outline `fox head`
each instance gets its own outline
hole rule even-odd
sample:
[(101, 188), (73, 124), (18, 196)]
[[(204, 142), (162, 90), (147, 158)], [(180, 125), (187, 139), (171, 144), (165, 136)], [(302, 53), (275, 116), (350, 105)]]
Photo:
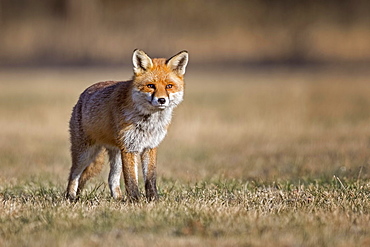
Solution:
[(133, 68), (134, 72), (133, 83), (133, 91), (132, 95), (135, 106), (139, 106), (140, 110), (146, 113), (150, 113), (177, 106), (183, 99), (184, 81), (184, 76), (188, 60), (188, 51), (182, 51), (168, 59), (160, 58), (151, 59), (144, 51), (136, 49), (133, 54)]

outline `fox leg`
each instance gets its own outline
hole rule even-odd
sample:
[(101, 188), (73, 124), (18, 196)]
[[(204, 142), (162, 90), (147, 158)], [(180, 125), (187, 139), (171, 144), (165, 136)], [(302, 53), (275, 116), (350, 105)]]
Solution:
[(115, 199), (122, 199), (122, 193), (120, 187), (120, 181), (122, 170), (122, 162), (121, 155), (119, 149), (110, 149), (108, 150), (110, 166), (110, 171), (108, 181), (111, 193), (111, 196)]
[(122, 163), (126, 192), (127, 192), (128, 200), (132, 202), (138, 201), (140, 195), (138, 187), (138, 166), (139, 156), (137, 152), (128, 152), (122, 151), (121, 154)]
[(146, 197), (148, 201), (157, 200), (158, 196), (156, 184), (156, 160), (157, 150), (158, 149), (155, 148), (151, 149), (145, 149), (141, 156), (142, 162), (143, 173), (145, 184)]
[(99, 174), (101, 171), (103, 167), (105, 159), (104, 160), (105, 154), (105, 153), (103, 149), (101, 149), (97, 152), (96, 156), (90, 164), (85, 168), (80, 177), (79, 180), (77, 192), (77, 194), (82, 191), (83, 188), (86, 183), (90, 178), (95, 176)]
[[(71, 199), (72, 200), (76, 198), (79, 192), (78, 188), (82, 188), (79, 185), (80, 179), (82, 174), (89, 165), (93, 162), (94, 162), (98, 155), (101, 150), (102, 150), (100, 146), (93, 146), (85, 148), (81, 151), (73, 151), (73, 148), (72, 151), (72, 163), (67, 190), (67, 198)], [(82, 183), (85, 183), (88, 178), (87, 174), (84, 174), (85, 178), (82, 178)]]

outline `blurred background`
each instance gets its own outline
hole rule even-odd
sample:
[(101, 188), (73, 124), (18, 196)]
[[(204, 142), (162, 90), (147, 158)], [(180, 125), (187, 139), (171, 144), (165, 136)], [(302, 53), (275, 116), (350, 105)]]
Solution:
[(0, 65), (6, 66), (23, 65), (98, 65), (131, 64), (131, 53), (136, 48), (144, 49), (151, 56), (169, 56), (185, 48), (191, 55), (191, 64), (281, 64), (362, 63), (370, 62), (370, 0), (304, 0), (300, 1), (288, 0), (233, 0), (229, 1), (221, 0), (163, 0), (159, 1), (79, 0), (0, 0)]
[[(70, 164), (68, 123), (72, 108), (81, 92), (94, 82), (105, 80), (126, 80), (132, 76), (131, 56), (135, 48), (143, 49), (152, 57), (169, 57), (182, 50), (189, 50), (190, 60), (186, 76), (186, 92), (184, 102), (176, 110), (168, 135), (160, 147), (158, 173), (161, 178), (185, 181), (196, 181), (217, 177), (265, 181), (311, 179), (323, 178), (330, 181), (334, 175), (351, 179), (370, 178), (370, 1), (366, 0), (227, 0), (165, 0), (159, 1), (75, 0), (0, 0), (0, 168), (0, 180), (43, 177), (66, 185)], [(108, 170), (107, 165), (103, 178), (96, 181), (106, 181)]]

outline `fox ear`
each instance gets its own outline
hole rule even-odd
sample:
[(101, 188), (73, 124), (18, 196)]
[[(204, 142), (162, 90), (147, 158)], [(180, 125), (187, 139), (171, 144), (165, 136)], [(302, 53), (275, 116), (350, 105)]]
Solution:
[(188, 65), (188, 52), (186, 51), (182, 51), (170, 58), (166, 61), (167, 66), (177, 73), (182, 76), (185, 74), (187, 63)]
[(152, 60), (151, 59), (145, 52), (141, 50), (135, 49), (133, 53), (133, 59), (132, 57), (133, 62), (133, 66), (134, 74), (136, 75), (140, 74), (144, 72), (153, 66)]

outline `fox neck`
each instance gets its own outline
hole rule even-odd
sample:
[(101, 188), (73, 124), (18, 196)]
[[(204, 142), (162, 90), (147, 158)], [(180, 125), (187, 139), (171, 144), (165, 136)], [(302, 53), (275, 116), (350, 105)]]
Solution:
[(128, 110), (124, 112), (125, 121), (129, 124), (122, 136), (121, 139), (126, 151), (131, 152), (137, 152), (141, 153), (144, 150), (148, 148), (154, 148), (158, 146), (161, 142), (167, 133), (167, 129), (171, 121), (172, 116), (172, 112), (174, 107), (168, 107), (162, 110), (152, 112), (143, 107), (139, 104), (132, 104), (132, 107)]
[(162, 110), (154, 111), (150, 111), (140, 105), (133, 105), (132, 109), (124, 113), (125, 119), (128, 122), (135, 123), (143, 121), (149, 121), (154, 120), (159, 122), (157, 123), (164, 123), (167, 125), (170, 123), (172, 116), (173, 107), (168, 107)]

